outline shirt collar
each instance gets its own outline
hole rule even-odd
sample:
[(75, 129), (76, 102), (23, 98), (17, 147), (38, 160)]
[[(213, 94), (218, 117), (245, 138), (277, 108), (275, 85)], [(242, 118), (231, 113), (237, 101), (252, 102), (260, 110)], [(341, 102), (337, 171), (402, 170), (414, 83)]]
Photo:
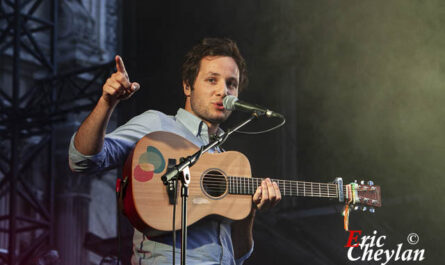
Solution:
[[(198, 117), (182, 108), (179, 108), (176, 115), (176, 120), (180, 122), (182, 124), (194, 135), (198, 137), (202, 137), (204, 139), (209, 140), (208, 129), (208, 128), (207, 124)], [(224, 131), (220, 128), (218, 128), (218, 134), (220, 134)]]

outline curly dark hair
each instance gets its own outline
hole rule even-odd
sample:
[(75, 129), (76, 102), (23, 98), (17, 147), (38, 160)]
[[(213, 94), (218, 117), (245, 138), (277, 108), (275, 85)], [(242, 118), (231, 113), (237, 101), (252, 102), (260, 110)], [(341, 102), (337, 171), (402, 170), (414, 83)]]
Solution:
[(233, 40), (226, 38), (204, 38), (201, 42), (193, 47), (185, 56), (182, 68), (182, 81), (193, 89), (193, 85), (199, 72), (201, 61), (205, 56), (225, 56), (232, 57), (236, 63), (240, 72), (239, 83), (239, 91), (241, 92), (248, 85), (247, 68), (246, 63), (239, 50), (237, 44)]

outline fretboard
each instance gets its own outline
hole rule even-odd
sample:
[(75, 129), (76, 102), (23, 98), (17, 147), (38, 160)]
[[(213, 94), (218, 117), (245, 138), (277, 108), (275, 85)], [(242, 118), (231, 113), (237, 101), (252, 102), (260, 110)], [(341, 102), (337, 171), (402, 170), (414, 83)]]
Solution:
[[(319, 197), (338, 198), (338, 190), (336, 184), (299, 181), (272, 179), (270, 180), (277, 182), (282, 196), (291, 196), (314, 197)], [(258, 186), (260, 186), (263, 178), (252, 178), (240, 177), (228, 176), (229, 194), (241, 194), (250, 195), (254, 194)]]

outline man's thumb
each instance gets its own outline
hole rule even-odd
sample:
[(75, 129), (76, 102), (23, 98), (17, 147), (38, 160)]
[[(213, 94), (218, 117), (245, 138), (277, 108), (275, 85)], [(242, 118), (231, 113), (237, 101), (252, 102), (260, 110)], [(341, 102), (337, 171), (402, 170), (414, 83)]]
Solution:
[(131, 90), (134, 92), (140, 89), (140, 84), (136, 82), (133, 82), (131, 85)]

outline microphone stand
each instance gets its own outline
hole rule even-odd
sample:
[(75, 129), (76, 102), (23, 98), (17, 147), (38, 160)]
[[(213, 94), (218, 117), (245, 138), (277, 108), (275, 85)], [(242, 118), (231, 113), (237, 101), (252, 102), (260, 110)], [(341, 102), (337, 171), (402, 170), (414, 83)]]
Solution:
[(241, 128), (246, 125), (254, 119), (265, 114), (263, 113), (254, 111), (248, 119), (240, 123), (221, 135), (218, 135), (215, 140), (206, 145), (201, 147), (197, 152), (185, 158), (181, 158), (179, 163), (167, 170), (167, 171), (161, 178), (164, 184), (165, 185), (169, 185), (172, 181), (176, 181), (180, 180), (182, 184), (181, 195), (182, 200), (181, 207), (181, 234), (182, 232), (181, 241), (181, 265), (186, 265), (187, 233), (187, 200), (189, 192), (188, 188), (191, 178), (189, 168), (195, 164), (204, 153), (215, 147), (217, 147), (224, 143), (230, 135)]

